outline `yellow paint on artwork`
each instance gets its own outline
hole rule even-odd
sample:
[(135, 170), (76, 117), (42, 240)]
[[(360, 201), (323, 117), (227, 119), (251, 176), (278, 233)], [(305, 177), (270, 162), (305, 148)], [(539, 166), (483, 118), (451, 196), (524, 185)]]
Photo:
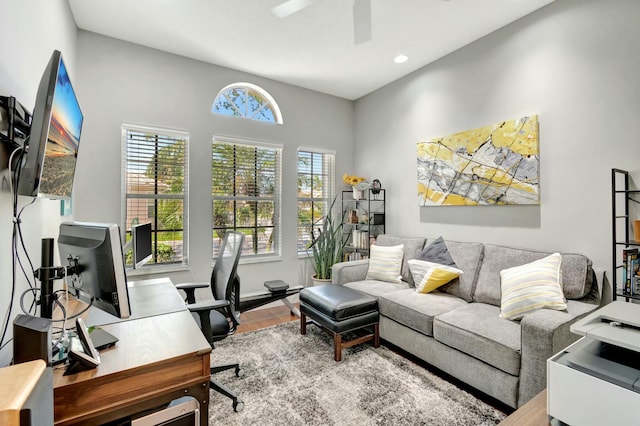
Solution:
[(417, 145), (417, 154), (418, 158), (423, 158), (427, 156), (429, 143), (425, 142), (419, 142)]
[(515, 190), (522, 192), (526, 192), (532, 194), (533, 194), (537, 193), (537, 189), (531, 185), (526, 183), (515, 181), (509, 186)]
[(444, 194), (441, 192), (432, 190), (422, 183), (420, 181), (418, 184), (418, 194), (421, 195), (424, 200), (430, 200), (434, 203), (436, 203), (441, 199)]
[(463, 196), (456, 194), (447, 194), (445, 203), (443, 204), (450, 205), (477, 205), (477, 202), (471, 200)]
[(441, 192), (437, 191), (429, 190), (429, 194), (430, 194), (428, 198), (429, 199), (434, 203), (439, 203), (440, 199), (445, 195)]

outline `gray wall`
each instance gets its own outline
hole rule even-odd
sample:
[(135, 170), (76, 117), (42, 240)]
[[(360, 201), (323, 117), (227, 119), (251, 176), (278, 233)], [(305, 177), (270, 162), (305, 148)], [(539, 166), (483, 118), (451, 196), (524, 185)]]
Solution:
[[(388, 190), (388, 234), (442, 236), (451, 240), (477, 241), (587, 254), (598, 267), (611, 269), (611, 226), (610, 169), (615, 167), (633, 171), (640, 169), (638, 118), (640, 111), (640, 3), (636, 0), (558, 0), (544, 8), (453, 53), (448, 56), (356, 101), (356, 161), (358, 173), (379, 178)], [(538, 114), (540, 126), (540, 206), (417, 207), (416, 142), (531, 114)], [(425, 42), (438, 36), (425, 32)]]
[[(78, 43), (79, 89), (83, 95), (80, 100), (85, 114), (85, 121), (79, 154), (73, 211), (75, 220), (120, 222), (121, 126), (123, 122), (185, 130), (190, 133), (190, 190), (189, 209), (190, 271), (169, 274), (176, 283), (189, 280), (209, 281), (212, 266), (211, 215), (211, 144), (212, 135), (223, 135), (267, 141), (283, 145), (282, 198), (282, 257), (280, 261), (239, 265), (239, 272), (242, 279), (242, 294), (264, 291), (263, 281), (281, 278), (292, 285), (303, 284), (311, 273), (306, 269), (308, 261), (298, 259), (296, 248), (296, 221), (297, 147), (302, 146), (336, 150), (336, 171), (351, 169), (353, 146), (353, 102), (151, 49), (79, 30)], [(216, 93), (226, 85), (240, 81), (254, 83), (268, 91), (276, 100), (283, 113), (284, 125), (273, 125), (242, 119), (214, 115), (210, 112)]]
[[(38, 86), (40, 79), (54, 49), (58, 49), (62, 52), (72, 80), (77, 77), (76, 66), (76, 27), (66, 0), (0, 0), (0, 14), (2, 21), (0, 28), (0, 95), (13, 96), (28, 109), (32, 111)], [(40, 239), (57, 237), (60, 220), (60, 202), (37, 199), (36, 203), (25, 209), (22, 218), (22, 228), (26, 247), (33, 263), (36, 268), (40, 266)], [(11, 198), (8, 192), (0, 192), (0, 313), (3, 327), (10, 300), (12, 277), (11, 235), (13, 226), (11, 203)], [(0, 366), (7, 365), (12, 357), (13, 348), (11, 344), (0, 351)], [(16, 294), (17, 299), (28, 288), (25, 280), (18, 271)], [(12, 319), (21, 312), (16, 298), (9, 321), (8, 338), (12, 336)], [(20, 207), (30, 202), (30, 198), (20, 197)], [(26, 256), (20, 255), (28, 270)]]

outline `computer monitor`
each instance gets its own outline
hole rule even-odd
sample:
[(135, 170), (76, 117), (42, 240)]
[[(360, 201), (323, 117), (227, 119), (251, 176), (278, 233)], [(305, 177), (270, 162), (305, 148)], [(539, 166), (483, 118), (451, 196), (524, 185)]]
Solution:
[(90, 303), (102, 310), (120, 318), (128, 318), (131, 313), (119, 226), (115, 224), (87, 223), (82, 222), (65, 222), (60, 225), (58, 241), (60, 259), (63, 264), (67, 263), (76, 276), (71, 282), (69, 290), (86, 303)]
[(141, 224), (133, 225), (131, 229), (132, 238), (133, 260), (133, 268), (139, 268), (152, 259), (152, 227), (151, 223)]

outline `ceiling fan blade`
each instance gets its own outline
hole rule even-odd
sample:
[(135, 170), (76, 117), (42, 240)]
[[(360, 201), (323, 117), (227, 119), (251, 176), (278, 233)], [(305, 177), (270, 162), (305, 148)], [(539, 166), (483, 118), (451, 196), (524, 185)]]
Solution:
[(313, 4), (317, 0), (289, 0), (276, 6), (271, 9), (273, 14), (280, 18), (284, 18), (293, 14)]
[(371, 0), (353, 0), (353, 16), (354, 38), (355, 44), (360, 44), (365, 43), (371, 40), (372, 36)]

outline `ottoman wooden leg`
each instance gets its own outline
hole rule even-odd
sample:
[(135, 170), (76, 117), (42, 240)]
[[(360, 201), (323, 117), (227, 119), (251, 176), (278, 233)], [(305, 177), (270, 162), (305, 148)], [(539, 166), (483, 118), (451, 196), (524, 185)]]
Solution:
[(341, 361), (342, 345), (342, 337), (340, 333), (334, 333), (334, 357), (335, 361), (339, 362)]
[(300, 333), (301, 335), (305, 335), (306, 333), (306, 315), (303, 313), (301, 313), (300, 316)]
[(374, 347), (377, 348), (380, 346), (379, 329), (379, 323), (375, 323), (374, 326)]

